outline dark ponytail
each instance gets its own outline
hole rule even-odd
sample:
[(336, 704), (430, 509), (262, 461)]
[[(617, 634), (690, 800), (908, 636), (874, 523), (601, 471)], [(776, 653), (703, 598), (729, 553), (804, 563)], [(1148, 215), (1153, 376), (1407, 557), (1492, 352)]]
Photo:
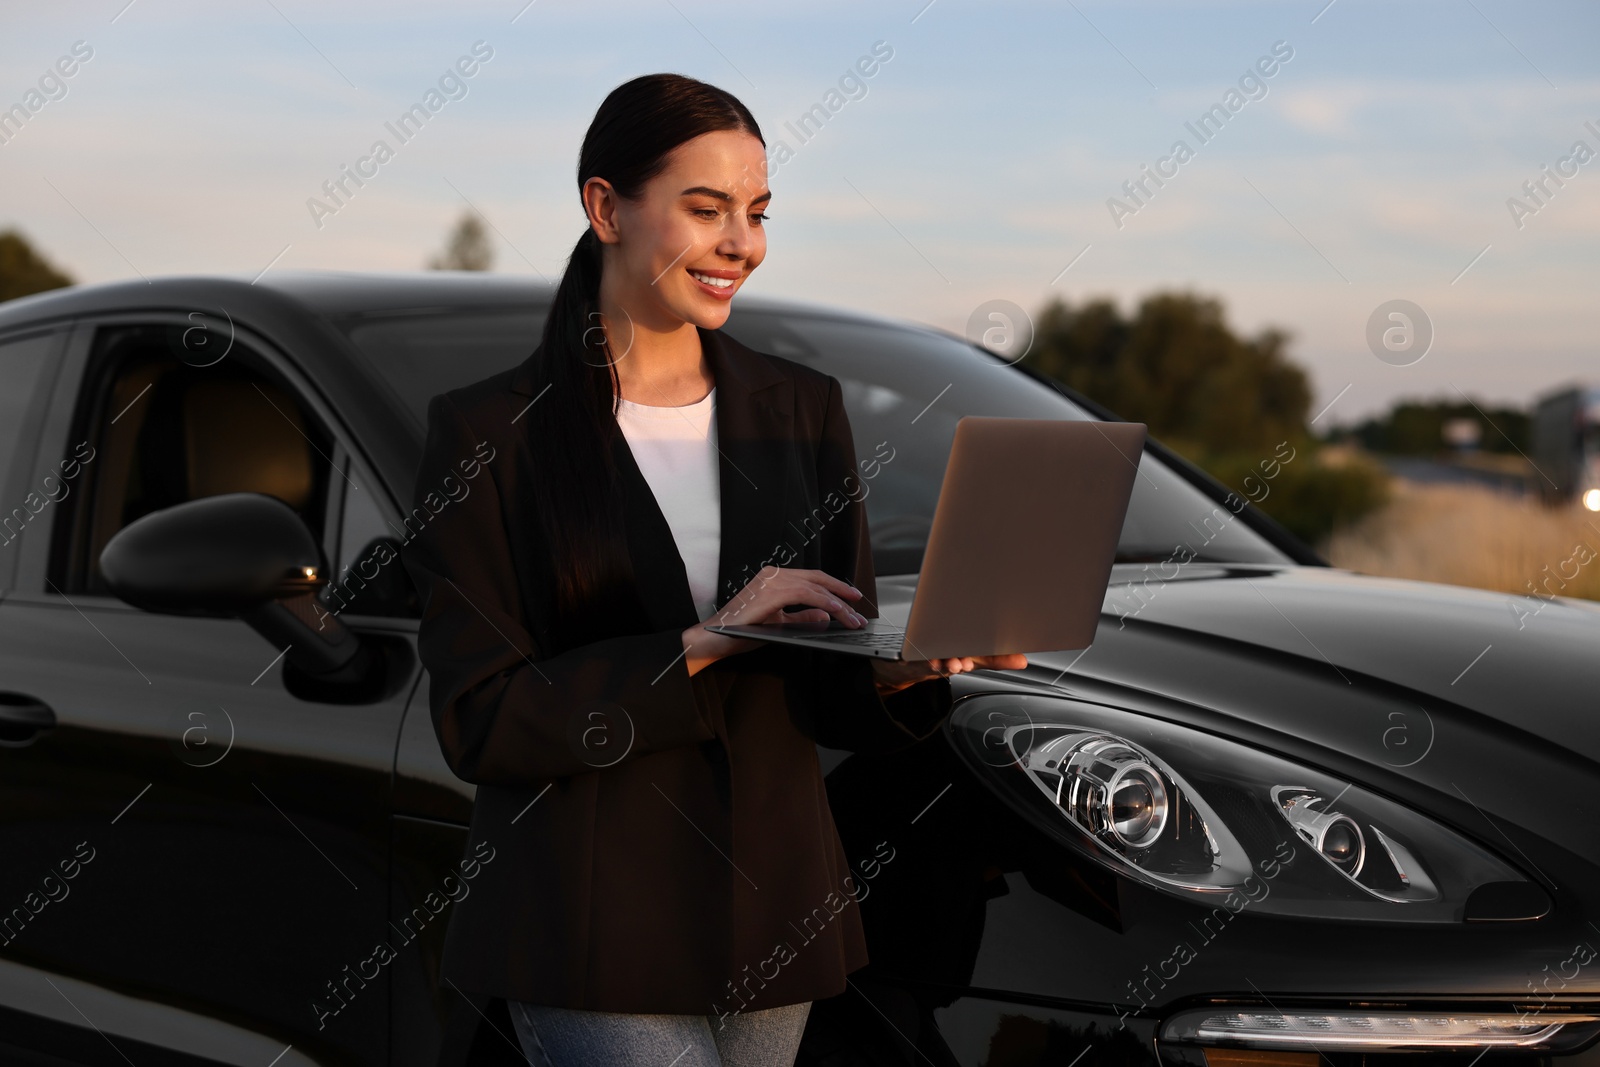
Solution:
[[(540, 398), (529, 411), (529, 436), (535, 467), (535, 497), (556, 573), (556, 610), (564, 625), (557, 641), (568, 647), (606, 635), (606, 620), (622, 605), (633, 577), (623, 526), (620, 487), (611, 452), (617, 429), (615, 398), (621, 387), (598, 315), (598, 298), (602, 269), (602, 243), (590, 226), (574, 246), (543, 329), (541, 357), (535, 366), (535, 392)], [(577, 171), (579, 192), (590, 177), (605, 178), (624, 199), (639, 200), (646, 184), (666, 167), (668, 154), (680, 144), (711, 131), (740, 130), (762, 139), (756, 120), (739, 100), (722, 89), (679, 74), (662, 73), (638, 77), (613, 89), (600, 106), (582, 142)]]

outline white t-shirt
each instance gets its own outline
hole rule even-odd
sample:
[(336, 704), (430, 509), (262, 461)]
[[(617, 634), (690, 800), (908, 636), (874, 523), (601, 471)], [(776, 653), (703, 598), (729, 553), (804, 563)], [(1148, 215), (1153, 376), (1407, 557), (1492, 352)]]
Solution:
[(700, 621), (706, 620), (714, 610), (720, 550), (720, 488), (715, 418), (715, 386), (700, 402), (678, 407), (647, 406), (618, 397), (617, 422), (671, 530), (686, 571), (689, 586)]

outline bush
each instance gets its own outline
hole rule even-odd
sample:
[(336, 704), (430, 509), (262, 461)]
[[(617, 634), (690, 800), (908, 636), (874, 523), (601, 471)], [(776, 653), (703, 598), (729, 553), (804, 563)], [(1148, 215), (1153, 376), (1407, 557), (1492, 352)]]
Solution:
[(1304, 441), (1282, 448), (1268, 458), (1237, 452), (1196, 457), (1194, 461), (1241, 496), (1250, 500), (1308, 545), (1318, 545), (1330, 536), (1336, 527), (1350, 524), (1381, 507), (1390, 497), (1389, 477), (1381, 465), (1361, 454), (1319, 447)]

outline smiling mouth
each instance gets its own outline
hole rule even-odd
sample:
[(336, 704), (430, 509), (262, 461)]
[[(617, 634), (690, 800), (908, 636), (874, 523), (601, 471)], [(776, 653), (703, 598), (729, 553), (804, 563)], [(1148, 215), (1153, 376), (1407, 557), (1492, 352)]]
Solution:
[(737, 284), (737, 277), (721, 277), (689, 269), (686, 271), (696, 280), (713, 287), (720, 289), (728, 289)]

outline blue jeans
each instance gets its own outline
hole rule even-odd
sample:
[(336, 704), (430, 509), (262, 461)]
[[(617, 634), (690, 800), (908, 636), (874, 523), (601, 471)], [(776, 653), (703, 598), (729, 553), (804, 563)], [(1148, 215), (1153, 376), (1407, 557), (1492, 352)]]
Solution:
[(616, 1013), (547, 1006), (512, 1000), (506, 1003), (528, 1062), (535, 1067), (788, 1067), (793, 1064), (810, 1009), (811, 1001), (724, 1016)]

